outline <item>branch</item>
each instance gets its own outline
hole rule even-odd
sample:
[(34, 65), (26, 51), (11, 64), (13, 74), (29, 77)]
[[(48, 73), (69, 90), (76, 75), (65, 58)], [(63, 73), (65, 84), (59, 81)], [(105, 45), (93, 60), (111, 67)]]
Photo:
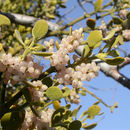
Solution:
[[(19, 14), (14, 13), (10, 13), (0, 12), (0, 14), (7, 16), (11, 21), (13, 23), (15, 23), (27, 26), (33, 26), (36, 21), (40, 19), (38, 18), (37, 18), (30, 16)], [(46, 20), (48, 24), (49, 28), (49, 30), (54, 31), (58, 30), (60, 27), (60, 26), (52, 22)]]
[[(120, 67), (116, 66), (108, 65), (108, 64), (104, 62), (99, 59), (94, 60), (100, 68), (101, 71), (107, 76), (112, 78), (121, 84), (125, 87), (129, 89), (130, 89), (130, 79), (125, 76), (119, 72), (119, 68), (123, 67), (128, 64), (130, 64), (130, 57), (128, 56), (129, 57), (125, 57), (125, 61), (121, 64), (118, 66)], [(83, 47), (85, 46), (79, 46), (76, 50), (76, 51), (78, 55), (79, 53), (80, 57), (83, 51)]]

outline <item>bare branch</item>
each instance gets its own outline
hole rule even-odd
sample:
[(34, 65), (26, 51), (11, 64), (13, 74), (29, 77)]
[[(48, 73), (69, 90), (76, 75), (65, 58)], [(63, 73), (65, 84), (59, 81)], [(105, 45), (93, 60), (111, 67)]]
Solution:
[[(36, 21), (40, 19), (39, 18), (31, 17), (33, 16), (28, 16), (20, 14), (10, 13), (0, 12), (0, 14), (7, 16), (11, 21), (11, 22), (23, 25), (28, 26), (33, 26)], [(60, 26), (52, 22), (46, 20), (48, 24), (49, 28), (49, 30), (54, 31), (58, 30), (60, 27)]]
[[(99, 59), (95, 59), (97, 60), (94, 60), (100, 68), (101, 71), (107, 76), (112, 78), (121, 84), (125, 87), (129, 89), (130, 89), (130, 79), (125, 76), (118, 71), (118, 66), (116, 66), (108, 65), (108, 64), (104, 62)], [(119, 67), (122, 67), (128, 64), (129, 63), (130, 65), (130, 57), (126, 57), (125, 60)], [(79, 46), (81, 47), (78, 47), (76, 51), (77, 53), (77, 54), (81, 55), (83, 51), (83, 46)]]

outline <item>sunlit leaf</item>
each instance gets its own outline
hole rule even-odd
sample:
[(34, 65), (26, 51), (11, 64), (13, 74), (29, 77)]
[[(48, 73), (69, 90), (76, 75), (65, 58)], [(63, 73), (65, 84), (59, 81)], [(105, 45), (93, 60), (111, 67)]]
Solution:
[(123, 36), (122, 35), (118, 35), (119, 42), (122, 46), (124, 43)]
[(92, 106), (88, 108), (88, 112), (86, 113), (88, 113), (88, 117), (91, 119), (93, 119), (97, 114), (98, 116), (99, 111), (100, 113), (101, 108), (97, 105), (92, 105)]
[(96, 0), (95, 4), (94, 2), (94, 7), (96, 12), (100, 11), (102, 7), (103, 0)]
[(15, 36), (16, 38), (20, 43), (23, 47), (24, 45), (24, 43), (20, 34), (18, 30), (15, 30)]
[(80, 119), (88, 114), (88, 110), (85, 110), (81, 115), (79, 119)]
[(70, 95), (71, 91), (71, 89), (67, 87), (65, 87), (64, 90), (65, 92), (63, 94), (64, 97), (66, 97)]
[(95, 123), (82, 127), (86, 130), (90, 130), (96, 127), (97, 125), (97, 123)]
[(92, 48), (95, 46), (97, 45), (95, 44), (98, 44), (102, 39), (102, 32), (98, 30), (97, 30), (90, 32), (90, 33), (87, 39), (88, 46)]
[(84, 47), (82, 57), (84, 57), (88, 56), (88, 55), (90, 51), (90, 49), (88, 45), (84, 45)]
[(10, 25), (11, 24), (9, 19), (7, 19), (9, 18), (5, 16), (0, 14), (0, 26), (3, 25)]
[(72, 113), (72, 117), (73, 115), (76, 119), (77, 115), (77, 114), (82, 106), (80, 105), (78, 108), (73, 110)]
[(108, 35), (104, 38), (102, 39), (104, 40), (108, 40), (112, 38), (115, 34), (116, 30), (115, 32), (115, 29), (114, 29), (110, 31)]
[(32, 30), (32, 34), (35, 39), (37, 40), (45, 36), (48, 30), (48, 25), (46, 21), (44, 20), (40, 20), (36, 22)]
[(59, 50), (59, 44), (57, 40), (56, 39), (56, 44), (55, 42), (57, 50)]
[(99, 53), (95, 56), (98, 58), (103, 60), (107, 55), (107, 53)]
[(63, 98), (63, 94), (61, 90), (60, 89), (60, 88), (53, 86), (49, 88), (48, 88), (46, 92), (47, 97), (51, 100), (57, 100)]

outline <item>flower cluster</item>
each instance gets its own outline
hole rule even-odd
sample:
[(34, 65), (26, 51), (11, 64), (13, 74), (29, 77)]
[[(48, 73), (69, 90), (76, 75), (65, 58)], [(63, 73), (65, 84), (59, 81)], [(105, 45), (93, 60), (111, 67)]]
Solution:
[(44, 129), (49, 130), (54, 130), (54, 128), (49, 127), (51, 121), (51, 117), (54, 111), (54, 110), (48, 108), (46, 111), (43, 111), (43, 110), (39, 112), (38, 111), (39, 117), (37, 117), (32, 113), (30, 109), (26, 109), (26, 111), (24, 121), (22, 124), (21, 130), (26, 130), (30, 128), (31, 129), (35, 129), (40, 130)]
[(0, 72), (5, 72), (4, 75), (4, 81), (7, 85), (8, 81), (10, 81), (12, 85), (13, 85), (19, 82), (23, 81), (28, 78), (30, 77), (34, 78), (38, 78), (41, 73), (43, 69), (43, 67), (39, 66), (39, 64), (38, 63), (34, 63), (33, 61), (33, 57), (30, 55), (27, 56), (23, 62), (19, 57), (14, 57), (10, 54), (4, 54), (1, 56), (0, 63)]
[(120, 10), (119, 13), (120, 18), (124, 19), (126, 16), (128, 12), (128, 10), (124, 9), (122, 10)]
[(48, 49), (48, 52), (53, 52), (54, 50), (54, 40), (52, 39), (50, 39), (49, 42), (47, 41), (44, 42), (44, 44), (46, 48), (47, 51)]
[(41, 101), (41, 102), (47, 99), (44, 94), (43, 92), (48, 88), (45, 84), (44, 86), (40, 80), (36, 80), (38, 81), (33, 81), (32, 84), (33, 85), (36, 87), (29, 87), (30, 92), (32, 96), (32, 100), (36, 102), (37, 101)]
[(78, 30), (73, 31), (71, 36), (68, 36), (62, 39), (61, 44), (59, 46), (59, 50), (57, 52), (53, 53), (53, 55), (51, 57), (51, 66), (55, 66), (57, 70), (61, 70), (63, 66), (65, 66), (68, 62), (70, 59), (68, 55), (68, 53), (70, 53), (74, 51), (83, 41), (83, 39), (82, 35), (83, 29), (81, 28)]
[(70, 102), (75, 104), (79, 104), (80, 100), (80, 96), (74, 91), (73, 90), (70, 94)]
[(93, 78), (95, 78), (98, 74), (98, 70), (99, 72), (100, 67), (96, 66), (95, 62), (91, 62), (93, 63), (89, 63), (87, 64), (83, 63), (80, 65), (76, 66), (75, 71), (71, 67), (67, 68), (66, 67), (62, 68), (62, 70), (58, 73), (56, 74), (56, 78), (58, 79), (61, 84), (63, 84), (67, 85), (72, 84), (72, 87), (75, 88), (79, 88), (83, 86), (82, 83), (82, 81), (86, 81), (85, 80), (89, 81)]
[(130, 40), (130, 30), (123, 30), (122, 32), (123, 34), (123, 36), (127, 42), (128, 41)]

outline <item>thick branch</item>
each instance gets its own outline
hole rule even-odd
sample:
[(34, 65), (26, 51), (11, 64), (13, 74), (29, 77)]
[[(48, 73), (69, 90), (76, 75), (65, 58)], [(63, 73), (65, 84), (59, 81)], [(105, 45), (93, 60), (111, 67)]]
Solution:
[[(33, 26), (36, 21), (40, 19), (30, 16), (28, 16), (20, 14), (10, 13), (0, 12), (0, 14), (7, 16), (11, 21), (11, 22), (23, 25), (29, 26)], [(49, 28), (49, 30), (54, 31), (58, 30), (60, 27), (60, 26), (52, 22), (46, 20), (48, 24)]]
[[(108, 64), (104, 62), (99, 59), (95, 60), (94, 60), (100, 68), (101, 71), (107, 76), (112, 78), (127, 88), (130, 89), (130, 79), (125, 76), (118, 71), (118, 66), (116, 66), (108, 65)], [(119, 66), (120, 68), (128, 64), (130, 64), (130, 58), (128, 57), (126, 57), (124, 62)], [(76, 52), (80, 55), (82, 54), (83, 50), (83, 46), (81, 46), (77, 48)]]

